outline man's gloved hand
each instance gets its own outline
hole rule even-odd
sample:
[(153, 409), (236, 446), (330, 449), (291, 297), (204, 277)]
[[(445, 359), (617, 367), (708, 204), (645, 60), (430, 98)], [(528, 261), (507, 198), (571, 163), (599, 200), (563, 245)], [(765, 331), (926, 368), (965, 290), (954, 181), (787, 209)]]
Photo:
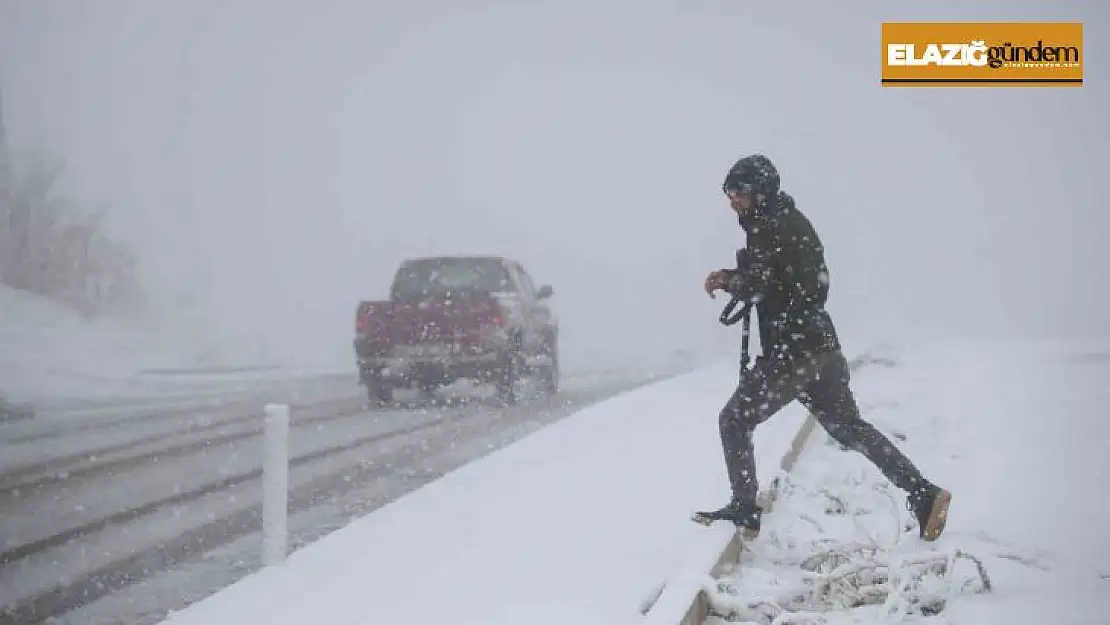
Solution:
[(711, 298), (715, 298), (715, 291), (720, 290), (725, 290), (730, 277), (729, 271), (721, 269), (710, 272), (706, 278), (704, 286), (707, 293)]

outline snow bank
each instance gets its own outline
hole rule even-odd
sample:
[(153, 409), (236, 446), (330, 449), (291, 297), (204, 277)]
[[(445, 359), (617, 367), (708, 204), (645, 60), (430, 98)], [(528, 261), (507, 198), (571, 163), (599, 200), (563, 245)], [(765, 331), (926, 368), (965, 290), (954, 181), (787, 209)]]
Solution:
[[(67, 307), (37, 295), (0, 286), (0, 393), (19, 401), (54, 401), (77, 398), (144, 396), (154, 393), (195, 388), (200, 385), (226, 381), (230, 378), (240, 381), (261, 378), (336, 371), (338, 367), (305, 367), (293, 369), (268, 362), (264, 354), (241, 341), (237, 342), (196, 320), (189, 320), (185, 314), (158, 320), (147, 317), (106, 317), (87, 319)], [(197, 370), (211, 371), (210, 376), (197, 376)]]
[[(859, 454), (843, 451), (819, 429), (791, 474), (790, 484), (738, 573), (723, 577), (712, 602), (716, 612), (749, 623), (823, 623), (829, 625), (889, 625), (920, 617), (916, 612), (941, 609), (935, 622), (1075, 625), (1105, 623), (1110, 610), (1110, 507), (1104, 494), (1110, 461), (1104, 450), (1110, 436), (1106, 407), (1110, 399), (1110, 345), (1084, 344), (945, 343), (901, 358), (898, 367), (862, 376), (855, 388), (867, 417), (896, 440), (925, 474), (954, 492), (946, 533), (934, 544), (920, 542), (914, 529), (905, 531), (910, 518), (902, 492), (894, 488)], [(980, 559), (992, 588), (986, 593), (974, 560), (947, 561), (960, 551)], [(725, 618), (710, 618), (706, 625), (725, 625)], [(798, 612), (793, 619), (780, 614), (785, 607)], [(947, 576), (936, 574), (946, 564)]]
[[(583, 410), (516, 443), (457, 470), (297, 552), (285, 564), (259, 572), (165, 620), (173, 625), (237, 625), (244, 622), (275, 625), (325, 621), (332, 625), (375, 623), (543, 623), (610, 624), (640, 619), (640, 607), (661, 582), (688, 563), (689, 554), (720, 547), (733, 533), (724, 526), (704, 528), (688, 520), (693, 509), (722, 504), (729, 495), (718, 438), (717, 413), (735, 386), (735, 363), (726, 362), (624, 394)], [(760, 476), (768, 480), (805, 414), (793, 409), (761, 428), (756, 438)]]

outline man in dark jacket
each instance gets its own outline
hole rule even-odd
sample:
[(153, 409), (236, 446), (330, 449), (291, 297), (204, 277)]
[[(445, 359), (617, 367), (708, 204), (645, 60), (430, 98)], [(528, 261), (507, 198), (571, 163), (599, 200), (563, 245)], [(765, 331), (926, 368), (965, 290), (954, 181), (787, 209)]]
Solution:
[(825, 307), (830, 280), (822, 243), (810, 221), (797, 208), (792, 197), (780, 189), (780, 175), (770, 159), (757, 153), (738, 160), (727, 174), (723, 187), (747, 237), (747, 246), (736, 269), (711, 271), (704, 285), (711, 298), (720, 289), (755, 307), (762, 352), (719, 414), (720, 431), (733, 499), (722, 509), (696, 513), (698, 521), (728, 520), (740, 527), (749, 538), (758, 534), (762, 511), (756, 502), (757, 484), (752, 437), (755, 428), (797, 398), (836, 441), (868, 458), (892, 483), (908, 493), (907, 505), (918, 521), (920, 537), (933, 542), (943, 531), (951, 494), (930, 482), (880, 431), (862, 419), (849, 385), (850, 373), (832, 320)]

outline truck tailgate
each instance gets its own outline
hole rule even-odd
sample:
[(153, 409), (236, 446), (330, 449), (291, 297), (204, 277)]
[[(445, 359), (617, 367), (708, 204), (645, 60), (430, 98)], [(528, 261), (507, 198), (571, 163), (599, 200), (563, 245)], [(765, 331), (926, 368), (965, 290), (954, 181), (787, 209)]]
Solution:
[(418, 300), (394, 302), (363, 302), (360, 308), (360, 338), (368, 355), (386, 355), (392, 353), (396, 355), (429, 355), (436, 350), (472, 347), (480, 341), (482, 333), (491, 326), (501, 325), (501, 310), (496, 300), (487, 293), (452, 297), (431, 297)]

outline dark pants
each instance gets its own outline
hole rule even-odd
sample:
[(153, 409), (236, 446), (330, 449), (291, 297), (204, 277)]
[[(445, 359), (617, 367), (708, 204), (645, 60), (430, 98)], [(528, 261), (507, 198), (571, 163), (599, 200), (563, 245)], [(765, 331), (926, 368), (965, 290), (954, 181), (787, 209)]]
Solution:
[(896, 486), (908, 492), (925, 482), (916, 467), (876, 428), (861, 418), (857, 404), (849, 387), (850, 373), (848, 363), (840, 350), (787, 361), (760, 358), (738, 387), (720, 414), (720, 430), (728, 473), (735, 500), (755, 505), (758, 488), (752, 435), (756, 427), (795, 399), (799, 400), (837, 442), (864, 455)]

